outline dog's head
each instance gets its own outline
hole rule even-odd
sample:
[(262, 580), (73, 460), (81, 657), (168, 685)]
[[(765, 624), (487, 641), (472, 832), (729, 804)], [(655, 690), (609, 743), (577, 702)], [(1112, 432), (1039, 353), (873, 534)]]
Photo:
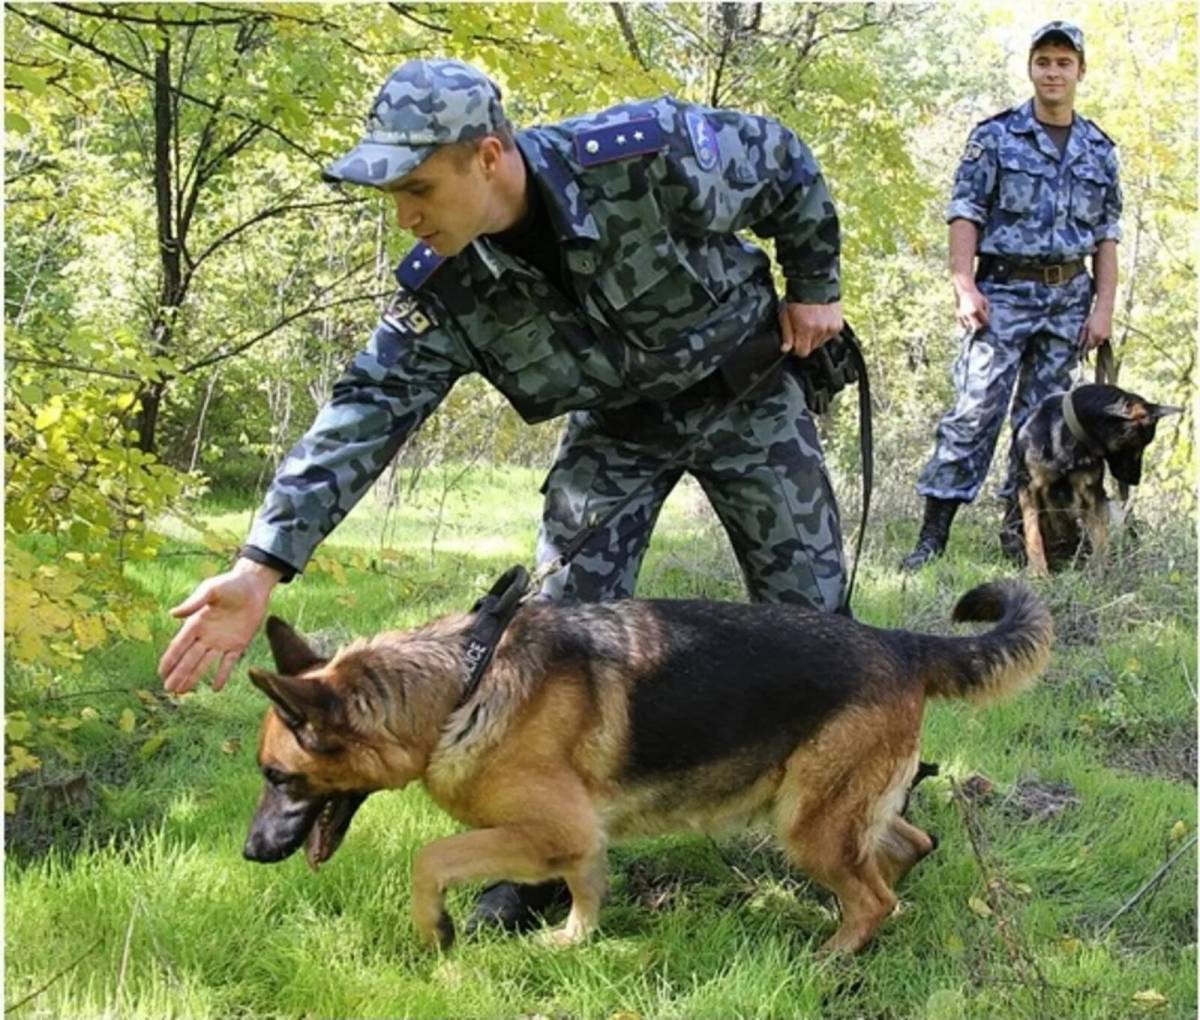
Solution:
[(418, 731), (425, 713), (422, 699), (405, 697), (403, 669), (396, 669), (396, 647), (385, 640), (356, 643), (327, 661), (284, 621), (271, 617), (267, 624), (267, 635), (276, 663), (276, 673), (251, 667), (250, 679), (273, 703), (263, 722), (257, 759), (265, 783), (244, 849), (244, 857), (264, 864), (285, 859), (306, 842), (306, 858), (313, 869), (332, 855), (343, 839), (357, 810), (372, 791), (401, 787), (420, 775), (427, 757), (426, 739)]
[(1180, 412), (1182, 408), (1156, 404), (1134, 393), (1112, 386), (1095, 384), (1081, 386), (1071, 392), (1075, 412), (1087, 433), (1104, 452), (1104, 458), (1112, 474), (1118, 481), (1128, 485), (1138, 485), (1141, 477), (1143, 452), (1155, 436), (1157, 421), (1167, 415)]

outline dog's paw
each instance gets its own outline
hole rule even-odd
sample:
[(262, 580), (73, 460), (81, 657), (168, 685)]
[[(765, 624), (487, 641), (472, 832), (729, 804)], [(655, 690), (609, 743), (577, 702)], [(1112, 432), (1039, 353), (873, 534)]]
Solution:
[(443, 952), (452, 948), (456, 939), (456, 930), (450, 915), (443, 909), (433, 925), (419, 924), (418, 931), (422, 940), (428, 948)]
[(539, 944), (552, 949), (565, 949), (581, 944), (586, 938), (586, 932), (572, 930), (570, 926), (565, 926), (558, 928), (545, 930), (538, 933), (536, 937)]

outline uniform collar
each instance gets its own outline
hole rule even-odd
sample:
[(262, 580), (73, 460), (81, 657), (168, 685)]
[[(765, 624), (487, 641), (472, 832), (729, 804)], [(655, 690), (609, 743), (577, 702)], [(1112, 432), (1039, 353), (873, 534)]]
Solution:
[(1007, 127), (1011, 133), (1032, 135), (1034, 142), (1043, 154), (1057, 163), (1061, 161), (1064, 165), (1080, 155), (1086, 147), (1082, 136), (1085, 130), (1084, 123), (1077, 113), (1072, 114), (1071, 132), (1066, 151), (1060, 155), (1060, 151), (1043, 127), (1037, 121), (1034, 111), (1034, 101), (1032, 98), (1017, 108)]
[(598, 240), (600, 236), (595, 219), (582, 194), (579, 182), (564, 159), (548, 140), (542, 137), (535, 128), (518, 132), (516, 142), (524, 156), (528, 170), (533, 177), (534, 185), (540, 188), (546, 202), (552, 222), (561, 241), (568, 241), (579, 238)]

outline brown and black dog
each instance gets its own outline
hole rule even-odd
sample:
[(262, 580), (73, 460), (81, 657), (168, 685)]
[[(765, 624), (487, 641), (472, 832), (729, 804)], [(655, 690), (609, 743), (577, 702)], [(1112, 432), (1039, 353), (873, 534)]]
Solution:
[(1104, 482), (1105, 464), (1117, 481), (1126, 487), (1140, 483), (1143, 452), (1155, 435), (1157, 420), (1182, 409), (1153, 403), (1133, 393), (1111, 385), (1089, 384), (1046, 398), (1020, 428), (1015, 440), (1017, 463), (1016, 476), (1026, 555), (1031, 572), (1040, 575), (1075, 558), (1086, 536), (1086, 550), (1097, 555), (1108, 545), (1110, 513)]
[(564, 928), (547, 936), (553, 943), (574, 943), (595, 927), (605, 889), (608, 840), (678, 831), (712, 831), (761, 819), (771, 824), (791, 863), (837, 894), (843, 921), (823, 949), (854, 952), (866, 943), (897, 904), (892, 885), (935, 846), (932, 838), (900, 815), (916, 769), (924, 703), (928, 696), (983, 701), (1014, 693), (1031, 684), (1047, 661), (1052, 637), (1051, 615), (1030, 589), (1009, 580), (978, 587), (958, 601), (955, 620), (999, 622), (979, 635), (947, 637), (872, 628), (847, 618), (788, 605), (629, 600), (569, 607), (537, 600), (522, 607), (508, 628), (480, 685), (465, 701), (464, 639), (473, 621), (469, 614), (446, 617), (414, 631), (388, 633), (352, 644), (326, 662), (277, 617), (266, 628), (279, 673), (250, 669), (253, 682), (274, 701), (263, 724), (258, 760), (266, 784), (243, 852), (251, 861), (278, 862), (305, 844), (310, 865), (317, 867), (338, 848), (357, 809), (370, 793), (422, 780), (435, 801), (470, 830), (422, 847), (413, 864), (411, 906), (422, 938), (443, 948), (453, 941), (454, 927), (443, 905), (446, 888), (466, 881), (504, 879), (533, 884), (561, 876), (569, 886), (573, 904)]

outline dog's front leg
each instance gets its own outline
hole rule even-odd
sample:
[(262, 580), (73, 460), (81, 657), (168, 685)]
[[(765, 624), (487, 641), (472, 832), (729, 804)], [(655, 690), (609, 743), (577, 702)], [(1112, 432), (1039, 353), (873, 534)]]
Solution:
[(1082, 496), (1082, 514), (1083, 524), (1088, 536), (1092, 557), (1098, 557), (1103, 554), (1109, 542), (1109, 504), (1101, 486), (1099, 492), (1087, 491)]
[(429, 844), (420, 850), (413, 864), (412, 911), (416, 928), (424, 941), (434, 947), (446, 949), (454, 942), (454, 925), (444, 907), (445, 891), (453, 885), (476, 880), (505, 880), (534, 884), (561, 876), (566, 878), (572, 895), (572, 910), (562, 934), (554, 940), (559, 944), (581, 940), (595, 927), (605, 886), (603, 841), (595, 833), (577, 838), (557, 827), (534, 824), (515, 824), (461, 833)]
[(1023, 486), (1018, 489), (1018, 499), (1022, 515), (1027, 560), (1031, 573), (1037, 576), (1047, 576), (1049, 572), (1040, 526), (1038, 512), (1038, 501), (1029, 488)]

